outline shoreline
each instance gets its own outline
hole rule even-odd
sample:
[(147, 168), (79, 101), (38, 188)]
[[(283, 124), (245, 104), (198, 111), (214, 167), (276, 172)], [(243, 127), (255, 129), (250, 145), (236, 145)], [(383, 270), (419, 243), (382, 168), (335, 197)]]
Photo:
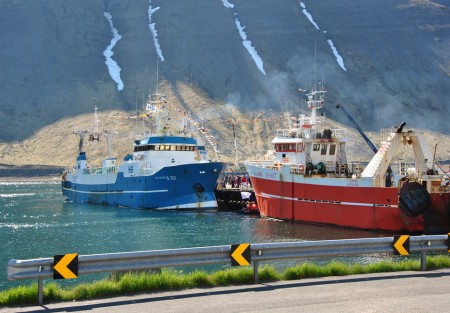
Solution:
[(15, 176), (12, 176), (8, 177), (0, 177), (0, 183), (3, 182), (60, 182), (61, 180), (61, 176), (42, 176), (24, 177), (20, 176), (20, 177)]

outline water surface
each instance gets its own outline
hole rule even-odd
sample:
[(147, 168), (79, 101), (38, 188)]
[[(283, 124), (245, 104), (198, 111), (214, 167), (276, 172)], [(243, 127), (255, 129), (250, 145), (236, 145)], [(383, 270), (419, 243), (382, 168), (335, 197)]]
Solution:
[[(300, 224), (266, 219), (229, 212), (190, 212), (145, 210), (96, 205), (78, 204), (63, 201), (60, 182), (33, 182), (0, 182), (0, 241), (1, 245), (0, 258), (0, 290), (8, 288), (18, 283), (7, 281), (6, 272), (8, 259), (31, 259), (69, 253), (90, 254), (208, 246), (227, 245), (246, 242), (253, 243), (358, 238), (390, 236), (390, 234), (340, 228)], [(373, 262), (386, 256), (361, 256), (355, 259), (359, 262)], [(23, 280), (20, 284), (28, 283)]]

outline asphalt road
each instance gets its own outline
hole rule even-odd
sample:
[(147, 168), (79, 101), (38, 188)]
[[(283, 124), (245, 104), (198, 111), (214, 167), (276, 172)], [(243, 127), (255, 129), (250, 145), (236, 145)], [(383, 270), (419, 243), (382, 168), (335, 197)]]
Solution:
[(239, 286), (204, 289), (197, 289), (122, 297), (94, 301), (48, 304), (41, 307), (11, 308), (2, 309), (1, 312), (80, 312), (84, 311), (95, 312), (177, 312), (191, 313), (206, 312), (260, 312), (306, 312), (310, 313), (339, 312), (393, 312), (397, 313), (442, 312), (450, 312), (450, 269), (425, 272), (406, 272), (334, 277), (267, 283), (245, 286)]

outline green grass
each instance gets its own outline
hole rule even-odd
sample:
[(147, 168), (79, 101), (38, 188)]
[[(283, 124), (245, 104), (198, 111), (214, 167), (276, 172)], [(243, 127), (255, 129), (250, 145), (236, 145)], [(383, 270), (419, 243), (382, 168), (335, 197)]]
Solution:
[[(54, 302), (95, 299), (142, 292), (149, 292), (223, 286), (253, 284), (253, 267), (245, 267), (239, 268), (235, 267), (211, 273), (207, 273), (203, 271), (196, 271), (186, 274), (172, 270), (164, 270), (159, 274), (137, 273), (124, 273), (111, 275), (111, 278), (91, 283), (82, 284), (66, 289), (53, 282), (44, 284), (44, 303)], [(334, 261), (322, 266), (311, 263), (303, 263), (297, 266), (288, 268), (281, 273), (271, 266), (266, 265), (259, 268), (258, 273), (259, 280), (265, 282), (269, 281), (290, 280), (308, 278), (332, 276), (340, 276), (360, 274), (405, 271), (420, 271), (420, 261), (407, 259), (398, 262), (386, 261), (366, 265), (356, 264), (346, 264)], [(26, 286), (21, 286), (0, 292), (0, 307), (19, 305), (36, 305), (38, 297), (37, 283)], [(427, 257), (427, 269), (450, 268), (450, 257), (443, 255)]]

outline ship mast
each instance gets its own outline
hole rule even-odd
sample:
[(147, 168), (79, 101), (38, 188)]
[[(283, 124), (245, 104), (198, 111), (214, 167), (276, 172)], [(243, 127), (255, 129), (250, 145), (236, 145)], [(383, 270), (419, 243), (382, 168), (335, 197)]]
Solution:
[(321, 87), (322, 88), (318, 89), (317, 88), (316, 84), (313, 85), (312, 90), (308, 93), (306, 94), (307, 98), (306, 102), (308, 106), (308, 107), (311, 111), (311, 125), (315, 125), (317, 122), (317, 109), (319, 109), (323, 108), (324, 104), (324, 99), (326, 91), (324, 89), (323, 84), (320, 83)]
[(108, 147), (109, 157), (112, 157), (112, 146), (111, 139), (112, 135), (116, 135), (118, 131), (99, 130), (99, 121), (97, 113), (98, 109), (95, 105), (94, 112), (94, 125), (92, 129), (84, 130), (76, 130), (72, 132), (79, 137), (79, 145), (78, 149), (79, 154), (84, 153), (84, 137), (88, 134), (88, 141), (100, 141), (100, 135), (104, 135), (107, 141)]

